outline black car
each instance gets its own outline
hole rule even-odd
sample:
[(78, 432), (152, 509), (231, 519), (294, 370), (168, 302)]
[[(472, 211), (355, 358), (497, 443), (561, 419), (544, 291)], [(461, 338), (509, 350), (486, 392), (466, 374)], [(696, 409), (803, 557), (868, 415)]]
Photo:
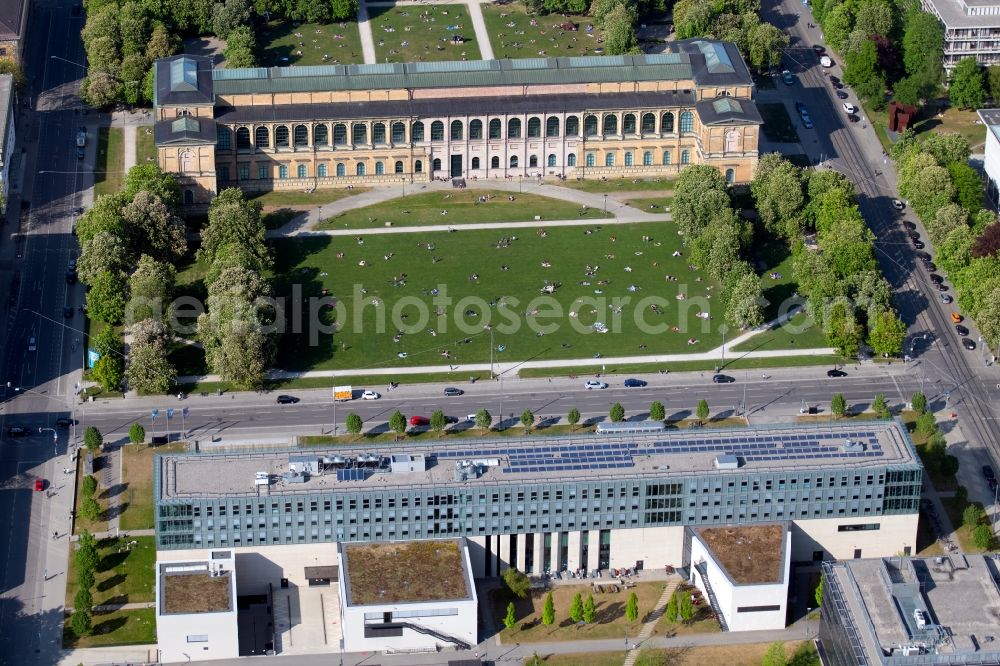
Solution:
[(8, 437), (23, 437), (27, 436), (31, 434), (31, 430), (23, 426), (13, 425), (8, 427), (7, 432)]
[(931, 261), (926, 261), (925, 263), (924, 261), (924, 266), (927, 270), (932, 272), (937, 270), (936, 264), (935, 263)]
[(840, 99), (847, 99), (848, 95), (845, 91), (841, 90), (837, 90), (836, 92), (836, 96)]
[(926, 252), (918, 252), (914, 254), (917, 258), (923, 261), (928, 261), (932, 260), (932, 256)]
[(67, 306), (63, 308), (63, 313), (64, 317), (68, 319), (73, 318), (75, 311), (73, 307)]
[(464, 391), (458, 388), (454, 387), (449, 387), (444, 390), (444, 396), (449, 397), (454, 397), (463, 395)]
[(940, 292), (947, 292), (948, 290), (948, 286), (942, 283), (939, 283), (935, 285), (936, 289)]
[(961, 342), (962, 346), (967, 350), (971, 351), (976, 349), (976, 343), (968, 338), (963, 338)]
[(958, 335), (964, 337), (969, 335), (969, 329), (962, 325), (958, 324), (954, 326)]
[(299, 402), (299, 398), (293, 396), (287, 395), (279, 395), (276, 400), (277, 404), (294, 404)]
[(925, 248), (925, 244), (921, 241), (917, 240), (913, 240), (915, 241), (912, 241), (913, 247), (918, 250), (922, 250)]
[(800, 101), (796, 101), (795, 103), (795, 107), (797, 112), (801, 113), (806, 107), (804, 103)]
[(459, 422), (459, 421), (458, 417), (452, 416), (446, 416), (444, 417), (446, 425), (447, 424), (455, 424)]
[(930, 281), (935, 284), (940, 284), (944, 282), (943, 277), (932, 272), (929, 276)]
[(735, 379), (730, 376), (722, 374), (715, 374), (712, 379), (713, 383), (720, 384), (730, 383), (734, 383)]
[(903, 223), (903, 227), (908, 231), (912, 231), (916, 229), (916, 225), (912, 222), (908, 221), (904, 221)]
[(66, 417), (61, 417), (56, 420), (56, 427), (62, 427), (66, 428), (70, 427), (76, 423), (73, 419)]
[(847, 117), (850, 123), (856, 123), (860, 120), (858, 116), (854, 114), (849, 114)]
[(910, 230), (907, 235), (908, 235), (910, 239), (915, 241), (920, 239), (920, 234), (914, 230)]
[(816, 44), (812, 47), (815, 53), (820, 56), (824, 55), (826, 52), (826, 48), (821, 45)]
[(83, 148), (77, 148), (76, 155), (77, 159), (82, 161), (85, 157), (85, 152)]
[(647, 384), (647, 382), (643, 380), (631, 378), (624, 381), (624, 386), (629, 388), (638, 387), (645, 387)]
[(982, 468), (982, 473), (985, 479), (989, 481), (997, 479), (996, 478), (994, 471), (990, 465), (984, 465)]
[(845, 371), (837, 369), (832, 369), (827, 371), (827, 376), (833, 378), (845, 377), (847, 374)]
[(74, 270), (68, 270), (65, 276), (67, 284), (76, 284), (78, 277), (77, 272)]

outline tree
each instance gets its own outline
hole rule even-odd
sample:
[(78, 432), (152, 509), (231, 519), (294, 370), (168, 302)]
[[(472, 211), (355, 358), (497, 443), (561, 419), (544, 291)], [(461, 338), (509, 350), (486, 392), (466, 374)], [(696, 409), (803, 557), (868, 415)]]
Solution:
[(162, 318), (168, 315), (168, 307), (176, 278), (176, 269), (169, 263), (157, 261), (147, 254), (142, 254), (134, 271), (129, 278), (129, 286), (130, 300), (126, 309), (126, 322), (130, 323), (150, 318)]
[(125, 378), (130, 390), (146, 395), (166, 394), (171, 388), (176, 378), (176, 369), (168, 358), (168, 350), (164, 344), (154, 343), (152, 344), (132, 344), (129, 353), (129, 360), (125, 373)]
[(430, 426), (433, 431), (440, 432), (446, 428), (447, 424), (446, 418), (442, 410), (436, 410), (431, 414), (430, 421)]
[(91, 475), (86, 475), (83, 480), (81, 489), (83, 496), (93, 496), (98, 488), (98, 484), (96, 478)]
[(719, 209), (730, 207), (730, 201), (723, 175), (714, 167), (696, 164), (688, 166), (680, 172), (675, 185), (671, 213), (680, 233), (687, 238), (694, 238), (711, 220)]
[(814, 598), (816, 605), (816, 607), (820, 607), (822, 604), (824, 583), (824, 579), (822, 576), (814, 592)]
[(89, 636), (92, 632), (92, 620), (90, 610), (75, 609), (71, 616), (71, 626), (74, 632), (78, 636)]
[(987, 524), (982, 524), (972, 530), (972, 540), (974, 545), (981, 550), (985, 551), (992, 549), (995, 541), (993, 531), (991, 526)]
[(880, 393), (875, 396), (872, 405), (872, 409), (880, 419), (887, 419), (891, 418), (891, 413), (884, 394)]
[(129, 255), (128, 250), (120, 235), (114, 232), (102, 231), (95, 234), (90, 240), (83, 244), (81, 253), (77, 261), (77, 271), (80, 278), (85, 284), (92, 284), (101, 272), (110, 272), (114, 274), (121, 274), (130, 266), (132, 259)]
[(982, 181), (975, 169), (965, 162), (953, 162), (946, 165), (955, 191), (955, 202), (962, 207), (967, 214), (974, 215), (981, 209), (984, 193)]
[(732, 326), (741, 329), (750, 329), (755, 328), (763, 324), (764, 316), (762, 304), (764, 301), (762, 285), (759, 276), (752, 274), (745, 274), (728, 291), (726, 302), (726, 322)]
[(680, 598), (679, 607), (679, 613), (682, 619), (687, 622), (693, 619), (694, 615), (694, 607), (691, 595), (690, 593), (685, 591)]
[(673, 623), (678, 620), (679, 608), (679, 603), (678, 599), (679, 593), (675, 590), (668, 602), (664, 614), (668, 622)]
[(256, 67), (256, 57), (255, 59), (256, 43), (255, 36), (252, 28), (248, 26), (239, 26), (229, 33), (224, 51), (224, 58), (226, 66), (231, 69)]
[(787, 662), (784, 644), (780, 641), (775, 641), (770, 645), (765, 653), (761, 662), (762, 666), (786, 666)]
[(507, 629), (511, 629), (516, 623), (515, 606), (514, 602), (508, 602), (506, 613), (504, 620), (504, 624)]
[(588, 594), (588, 596), (584, 603), (583, 610), (583, 621), (589, 624), (593, 623), (596, 615), (596, 608), (593, 596), (593, 594)]
[(530, 431), (534, 423), (535, 419), (535, 415), (531, 410), (526, 408), (521, 414), (520, 421), (522, 425), (526, 431)]
[(771, 153), (761, 156), (751, 182), (751, 192), (754, 197), (761, 220), (767, 229), (784, 236), (786, 231), (786, 222), (798, 213), (805, 203), (802, 170), (788, 162), (780, 153)]
[(709, 417), (710, 413), (710, 409), (706, 399), (701, 399), (698, 404), (696, 408), (696, 415), (699, 421), (703, 422)]
[(846, 400), (843, 394), (837, 393), (831, 398), (831, 411), (834, 416), (839, 417), (843, 417), (846, 413), (847, 406), (846, 404)]
[(236, 188), (224, 189), (209, 205), (208, 223), (201, 233), (201, 246), (198, 256), (209, 262), (214, 261), (216, 252), (223, 246), (232, 243), (243, 246), (257, 262), (258, 266), (250, 267), (259, 270), (270, 265), (270, 256), (265, 242), (266, 232), (260, 216), (260, 204), (255, 201), (246, 201), (242, 192)]
[(545, 599), (542, 614), (542, 624), (549, 626), (555, 623), (555, 610), (552, 592), (549, 592)]
[(93, 598), (89, 588), (80, 587), (74, 597), (74, 608), (88, 611), (92, 609), (93, 603)]
[(927, 400), (925, 394), (918, 392), (911, 395), (911, 406), (913, 410), (919, 413), (923, 413), (927, 408)]
[(114, 325), (120, 323), (124, 317), (127, 298), (127, 291), (126, 276), (120, 272), (101, 271), (94, 278), (87, 293), (86, 299), (88, 315), (92, 318)]
[(357, 0), (332, 0), (331, 9), (331, 19), (334, 21), (340, 21), (355, 20), (357, 15), (358, 5)]
[(616, 402), (612, 406), (609, 413), (609, 417), (611, 421), (617, 423), (625, 420), (625, 411), (623, 407), (620, 403)]
[(84, 444), (87, 450), (93, 453), (96, 453), (100, 451), (103, 444), (103, 436), (100, 430), (94, 426), (88, 426), (84, 433)]
[(974, 528), (979, 525), (982, 521), (983, 516), (981, 508), (976, 504), (969, 504), (964, 508), (962, 515), (962, 524), (970, 528)]
[(154, 163), (143, 163), (132, 167), (126, 174), (121, 192), (127, 203), (133, 201), (139, 193), (144, 191), (160, 199), (163, 204), (173, 210), (180, 202), (180, 191), (176, 178), (171, 174), (165, 173)]
[(625, 611), (627, 620), (631, 622), (635, 622), (639, 618), (638, 600), (636, 592), (633, 591), (628, 598)]
[(903, 44), (903, 59), (906, 72), (910, 75), (931, 76), (931, 68), (941, 69), (940, 61), (944, 42), (944, 35), (942, 26), (932, 14), (920, 11), (911, 11), (906, 14), (904, 23)]
[(576, 430), (576, 425), (580, 422), (581, 415), (578, 409), (574, 407), (575, 408), (571, 408), (567, 415), (567, 421), (573, 430)]
[(848, 52), (845, 58), (844, 81), (853, 86), (860, 97), (870, 104), (878, 108), (884, 105), (885, 81), (878, 67), (878, 54), (875, 42), (865, 39), (858, 49)]
[(140, 423), (136, 422), (130, 426), (129, 433), (129, 439), (132, 444), (142, 444), (145, 439), (145, 429)]
[(823, 320), (824, 330), (829, 344), (837, 349), (844, 358), (855, 358), (859, 351), (863, 330), (858, 321), (852, 304), (843, 299), (839, 299), (830, 306)]
[(581, 622), (583, 617), (583, 602), (581, 593), (577, 592), (573, 597), (569, 611), (569, 618), (575, 623)]
[(919, 435), (925, 437), (929, 437), (938, 430), (933, 412), (927, 411), (923, 411), (917, 418), (915, 424), (915, 432)]
[(771, 24), (758, 21), (747, 33), (747, 48), (746, 53), (749, 64), (759, 72), (764, 72), (779, 65), (784, 51), (789, 43), (789, 38), (779, 29)]
[(604, 36), (607, 55), (621, 55), (633, 52), (638, 48), (635, 35), (635, 27), (636, 15), (635, 10), (623, 1), (608, 13), (604, 21)]
[(116, 194), (99, 196), (90, 209), (86, 210), (77, 220), (75, 226), (79, 243), (83, 247), (99, 233), (106, 232), (119, 237), (124, 237), (124, 221), (121, 214), (121, 209), (127, 202), (121, 192)]
[(665, 421), (665, 409), (663, 404), (659, 401), (655, 401), (650, 404), (649, 411), (649, 419), (655, 421)]
[(183, 220), (176, 216), (162, 199), (154, 193), (143, 190), (136, 193), (131, 203), (123, 208), (122, 214), (130, 234), (130, 239), (135, 252), (145, 252), (157, 259), (167, 261), (177, 260), (184, 255), (187, 249), (186, 230)]
[(892, 30), (894, 19), (894, 12), (888, 3), (881, 0), (874, 0), (858, 6), (854, 29), (861, 32), (866, 38), (874, 35), (883, 36), (888, 36)]
[(874, 320), (869, 322), (869, 330), (868, 343), (876, 354), (884, 356), (897, 356), (901, 353), (906, 334), (906, 325), (892, 310), (885, 310), (877, 315)]
[(492, 424), (492, 417), (489, 411), (484, 408), (477, 411), (475, 421), (478, 428), (482, 430), (488, 430)]
[(95, 585), (95, 578), (94, 569), (83, 569), (77, 568), (77, 583), (80, 588), (89, 590)]
[(847, 41), (853, 26), (850, 6), (846, 4), (838, 4), (825, 15), (822, 26), (827, 43), (839, 52), (844, 52)]
[(247, 0), (225, 0), (225, 3), (214, 4), (212, 15), (212, 32), (221, 39), (226, 40), (231, 32), (238, 27), (247, 25), (251, 17), (251, 9)]
[(986, 99), (986, 84), (984, 74), (975, 57), (964, 57), (957, 63), (952, 71), (952, 76), (948, 91), (949, 98), (953, 105), (963, 109), (973, 109), (982, 108)]
[(109, 73), (92, 69), (84, 79), (80, 87), (80, 97), (87, 105), (96, 108), (102, 108), (110, 105), (118, 99), (121, 93), (121, 86), (115, 77)]
[(390, 429), (398, 435), (401, 435), (405, 433), (407, 426), (406, 418), (398, 409), (390, 416), (389, 423)]
[(514, 596), (520, 599), (526, 598), (530, 590), (531, 582), (528, 576), (515, 567), (507, 567), (501, 574), (502, 581), (507, 590)]
[(346, 422), (346, 427), (349, 434), (353, 435), (357, 435), (361, 433), (363, 426), (362, 418), (356, 413), (352, 412), (347, 415)]
[(101, 513), (100, 507), (97, 501), (94, 497), (86, 497), (81, 501), (79, 513), (83, 519), (90, 521), (97, 520)]

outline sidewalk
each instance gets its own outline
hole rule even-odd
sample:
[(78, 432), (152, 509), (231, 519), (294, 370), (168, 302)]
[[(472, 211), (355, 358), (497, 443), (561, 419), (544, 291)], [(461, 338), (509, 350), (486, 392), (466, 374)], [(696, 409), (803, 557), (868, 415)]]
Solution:
[(365, 64), (377, 64), (377, 57), (375, 52), (373, 35), (369, 16), (365, 0), (360, 0), (357, 13), (358, 25), (362, 47), (363, 55)]

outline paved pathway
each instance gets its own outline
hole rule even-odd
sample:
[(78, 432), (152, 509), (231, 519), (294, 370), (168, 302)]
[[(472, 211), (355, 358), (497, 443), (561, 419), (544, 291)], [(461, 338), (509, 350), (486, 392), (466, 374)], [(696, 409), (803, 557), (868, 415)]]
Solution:
[(123, 158), (123, 167), (126, 172), (131, 168), (137, 164), (137, 125), (133, 124), (125, 124), (124, 128), (123, 149), (124, 153)]
[(668, 581), (664, 590), (641, 630), (634, 648), (629, 651), (624, 662), (624, 666), (634, 666), (640, 654), (641, 648), (641, 644), (651, 636), (659, 619), (664, 613), (667, 605), (670, 599), (680, 584), (681, 580), (679, 576), (672, 576)]
[[(361, 236), (410, 233), (422, 233), (456, 231), (495, 229), (509, 230), (526, 228), (533, 229), (543, 226), (547, 228), (572, 226), (617, 225), (626, 225), (635, 224), (636, 220), (628, 220), (616, 218), (576, 218), (578, 219), (516, 222), (470, 223), (390, 227), (376, 227), (360, 229), (354, 228), (319, 230), (306, 231), (295, 234), (300, 237), (341, 236)], [(660, 220), (669, 221), (670, 216), (661, 216)]]
[(360, 0), (358, 8), (358, 27), (362, 46), (364, 61), (367, 64), (373, 64), (377, 63), (377, 58), (374, 45), (374, 41), (366, 1)]
[(474, 1), (467, 3), (468, 10), (475, 32), (476, 38), (481, 54), (482, 60), (491, 60), (495, 59), (494, 54), (482, 11), (481, 3)]

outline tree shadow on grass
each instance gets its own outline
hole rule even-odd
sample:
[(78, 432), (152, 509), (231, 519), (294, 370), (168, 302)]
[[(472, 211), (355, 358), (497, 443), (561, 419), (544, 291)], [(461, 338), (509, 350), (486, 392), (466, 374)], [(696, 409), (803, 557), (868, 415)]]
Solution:
[(127, 483), (118, 483), (104, 490), (100, 495), (100, 499), (106, 499), (120, 495), (127, 489), (128, 485)]
[[(97, 591), (104, 592), (110, 590), (124, 582), (126, 579), (126, 575), (122, 574), (116, 574), (103, 580), (97, 584)], [(109, 601), (104, 603), (110, 603)]]
[[(128, 618), (119, 616), (94, 623), (93, 630), (93, 634), (96, 635), (109, 634), (119, 629), (125, 625)], [(101, 613), (94, 613), (94, 619), (97, 620), (101, 615)]]
[(613, 622), (624, 615), (625, 605), (623, 602), (612, 602), (608, 603), (598, 603), (596, 610), (594, 621), (595, 624), (609, 624)]

